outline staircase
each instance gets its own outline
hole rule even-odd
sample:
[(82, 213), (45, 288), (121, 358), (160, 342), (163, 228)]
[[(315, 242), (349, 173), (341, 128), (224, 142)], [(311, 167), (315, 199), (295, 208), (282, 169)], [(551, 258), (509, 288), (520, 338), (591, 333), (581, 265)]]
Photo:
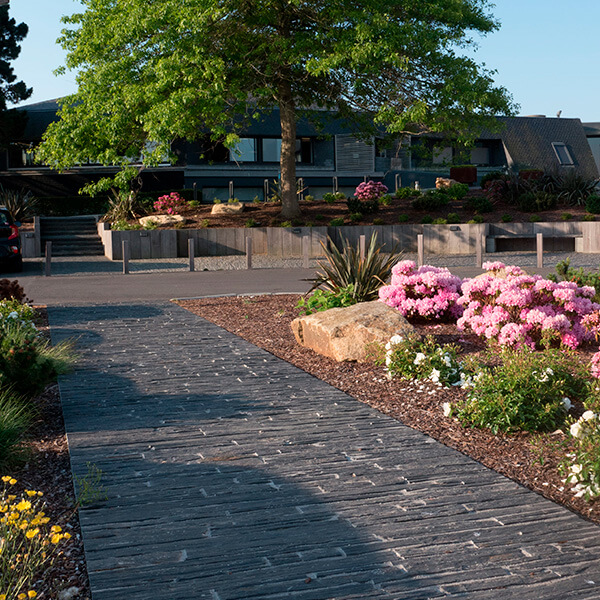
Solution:
[(85, 256), (104, 255), (104, 248), (97, 231), (96, 220), (95, 216), (76, 216), (72, 217), (40, 217), (40, 235), (42, 252), (44, 252), (46, 242), (52, 242), (52, 256)]

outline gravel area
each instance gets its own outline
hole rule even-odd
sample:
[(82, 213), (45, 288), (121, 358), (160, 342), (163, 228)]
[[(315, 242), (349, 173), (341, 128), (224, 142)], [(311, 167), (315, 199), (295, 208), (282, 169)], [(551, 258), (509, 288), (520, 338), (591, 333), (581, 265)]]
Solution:
[[(429, 383), (399, 380), (387, 381), (383, 368), (371, 363), (338, 363), (297, 345), (289, 324), (299, 313), (295, 307), (299, 295), (271, 295), (267, 296), (215, 298), (179, 301), (181, 306), (272, 353), (347, 393), (357, 399), (469, 456), (500, 473), (600, 524), (600, 501), (588, 502), (574, 496), (568, 488), (566, 491), (557, 467), (567, 450), (568, 440), (562, 432), (547, 434), (534, 434), (526, 433), (494, 435), (487, 430), (463, 428), (455, 419), (444, 417), (442, 407), (443, 402), (455, 400), (465, 392), (457, 388), (444, 389)], [(420, 334), (433, 334), (440, 343), (454, 343), (461, 347), (464, 354), (482, 351), (483, 345), (477, 337), (459, 332), (454, 325), (415, 325)], [(580, 350), (581, 359), (587, 359), (598, 348), (594, 345)], [(575, 406), (574, 415), (582, 412), (582, 406)]]
[[(104, 274), (109, 275), (122, 273), (122, 261), (110, 261), (105, 257), (58, 257), (51, 260), (51, 276), (94, 275)], [(170, 272), (184, 272), (189, 270), (189, 262), (187, 258), (175, 258), (171, 259), (150, 259), (129, 261), (130, 274)], [(245, 255), (232, 255), (215, 257), (197, 257), (194, 264), (196, 271), (244, 270), (248, 267)], [(584, 267), (588, 269), (597, 269), (600, 265), (600, 254), (568, 253), (549, 253), (544, 253), (544, 266), (552, 270), (557, 263), (569, 258), (573, 267)], [(537, 261), (536, 252), (505, 252), (484, 255), (484, 261), (497, 261), (535, 269)], [(475, 268), (475, 255), (425, 255), (425, 262), (438, 267), (459, 268)], [(288, 268), (292, 269), (303, 268), (303, 258), (284, 258), (261, 255), (253, 255), (252, 264), (254, 269)], [(39, 258), (25, 260), (25, 270), (19, 277), (44, 275), (44, 260)], [(417, 261), (417, 255), (413, 253), (404, 253), (402, 258)], [(317, 268), (319, 259), (310, 259), (308, 268)]]

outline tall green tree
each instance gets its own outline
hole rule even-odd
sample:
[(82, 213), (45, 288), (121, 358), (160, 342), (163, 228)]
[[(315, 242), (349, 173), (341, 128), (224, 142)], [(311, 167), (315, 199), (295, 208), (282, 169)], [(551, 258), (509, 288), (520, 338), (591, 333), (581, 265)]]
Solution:
[(20, 111), (7, 109), (7, 104), (15, 104), (30, 97), (32, 93), (32, 88), (28, 88), (23, 81), (18, 81), (10, 62), (16, 59), (20, 53), (20, 42), (25, 38), (28, 32), (28, 26), (24, 23), (17, 24), (15, 20), (9, 17), (9, 6), (0, 6), (0, 146), (19, 133), (25, 123), (25, 115)]
[[(154, 164), (169, 152), (169, 143), (176, 138), (192, 140), (208, 129), (216, 139), (232, 145), (245, 122), (273, 108), (279, 108), (281, 131), (282, 216), (289, 218), (299, 214), (295, 181), (295, 143), (298, 110), (332, 108), (361, 127), (376, 126), (396, 135), (416, 131), (451, 132), (467, 139), (490, 115), (510, 113), (512, 106), (506, 90), (494, 86), (491, 74), (462, 52), (475, 41), (472, 36), (494, 31), (498, 26), (484, 0), (83, 0), (85, 12), (63, 19), (68, 26), (60, 40), (67, 53), (66, 68), (78, 70), (78, 92), (63, 100), (59, 121), (49, 127), (40, 150), (41, 159), (60, 170), (90, 158), (106, 164), (117, 164), (145, 153), (145, 164)], [(151, 140), (153, 151), (146, 149)]]

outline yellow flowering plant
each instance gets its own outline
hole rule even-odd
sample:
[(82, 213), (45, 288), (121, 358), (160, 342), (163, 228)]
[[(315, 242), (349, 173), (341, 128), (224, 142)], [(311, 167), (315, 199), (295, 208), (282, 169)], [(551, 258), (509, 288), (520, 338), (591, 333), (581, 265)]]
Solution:
[(42, 570), (50, 566), (60, 546), (72, 536), (63, 530), (59, 525), (51, 525), (49, 517), (45, 515), (42, 491), (26, 490), (21, 494), (12, 493), (17, 480), (9, 476), (4, 476), (0, 479), (3, 485), (0, 495), (0, 600), (27, 600), (37, 597), (37, 592), (31, 587), (35, 577)]

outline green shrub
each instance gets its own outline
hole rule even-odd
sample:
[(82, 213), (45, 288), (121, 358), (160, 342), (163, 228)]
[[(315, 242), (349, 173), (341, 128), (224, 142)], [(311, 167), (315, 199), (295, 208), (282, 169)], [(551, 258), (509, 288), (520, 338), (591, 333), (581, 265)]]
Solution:
[(380, 197), (378, 201), (380, 205), (387, 206), (391, 205), (392, 199), (392, 198), (390, 194), (385, 194)]
[(430, 190), (421, 196), (412, 201), (412, 207), (416, 210), (436, 211), (448, 205), (449, 201), (448, 195), (440, 190)]
[(190, 200), (188, 204), (190, 208), (197, 208), (199, 207), (201, 203), (197, 200)]
[(327, 218), (325, 216), (321, 214), (318, 214), (314, 216), (314, 217), (316, 221), (323, 221)]
[(529, 217), (529, 222), (536, 223), (534, 222), (539, 222), (541, 221), (541, 217), (538, 215), (534, 214)]
[(573, 217), (574, 216), (570, 213), (566, 212), (561, 214), (561, 220), (566, 221), (571, 220)]
[(584, 214), (582, 218), (583, 221), (595, 221), (595, 215), (591, 214)]
[(335, 227), (336, 226), (343, 226), (345, 223), (344, 218), (340, 217), (338, 217), (331, 220), (330, 219), (329, 226)]
[(446, 193), (450, 198), (455, 200), (459, 200), (463, 198), (468, 194), (469, 188), (468, 184), (457, 183), (452, 185), (448, 188), (445, 189)]
[(399, 215), (398, 216), (398, 222), (401, 223), (405, 223), (409, 221), (409, 217), (407, 214), (403, 213)]
[(371, 200), (367, 200), (363, 201), (355, 197), (351, 197), (346, 200), (347, 207), (350, 213), (372, 214), (379, 211), (379, 202), (377, 199)]
[(430, 215), (427, 215), (423, 216), (420, 222), (422, 224), (433, 224), (434, 220), (434, 218)]
[(587, 198), (585, 206), (588, 213), (595, 214), (600, 214), (600, 196), (596, 194), (592, 194)]
[(352, 222), (358, 222), (362, 220), (364, 218), (362, 213), (358, 212), (359, 213), (352, 213), (350, 216), (351, 223)]
[(502, 222), (506, 223), (511, 222), (513, 221), (513, 217), (510, 214), (506, 213), (502, 215), (501, 220)]
[(528, 191), (518, 196), (517, 205), (519, 209), (525, 212), (540, 212), (552, 209), (556, 207), (557, 200), (557, 196), (551, 193), (538, 190), (539, 191)]
[(327, 290), (317, 289), (311, 294), (306, 297), (300, 298), (296, 307), (300, 310), (300, 314), (307, 315), (317, 312), (327, 310), (331, 308), (341, 307), (345, 307), (358, 303), (354, 296), (354, 285), (351, 284), (345, 287), (334, 290)]
[(379, 226), (384, 224), (384, 220), (380, 218), (374, 218), (373, 221), (373, 225)]
[(396, 198), (403, 199), (408, 199), (422, 195), (421, 192), (410, 187), (400, 187), (394, 194)]
[(248, 228), (252, 228), (257, 226), (258, 225), (257, 221), (253, 218), (250, 218), (245, 221), (245, 227)]
[(555, 267), (556, 274), (550, 274), (547, 278), (555, 282), (562, 281), (573, 281), (579, 286), (590, 286), (596, 288), (596, 293), (593, 299), (594, 302), (600, 303), (600, 269), (597, 271), (586, 271), (582, 268), (575, 268), (571, 267), (569, 257), (563, 261), (558, 262)]
[(461, 222), (461, 221), (460, 217), (458, 213), (448, 213), (446, 220), (448, 224), (457, 224)]
[(202, 228), (208, 228), (210, 225), (209, 219), (205, 218), (206, 219), (202, 219), (198, 224), (199, 227)]
[(432, 221), (432, 224), (440, 225), (444, 225), (448, 224), (448, 223), (447, 219), (443, 218), (437, 218)]
[(323, 196), (323, 201), (327, 203), (328, 204), (333, 204), (336, 200), (336, 195), (333, 193), (325, 193)]
[[(155, 230), (159, 227), (158, 226), (157, 222), (153, 220), (148, 220), (143, 227), (144, 230)], [(175, 226), (176, 227), (179, 225), (184, 225), (184, 223), (176, 223)]]
[(321, 243), (325, 256), (325, 262), (318, 263), (322, 271), (317, 272), (317, 276), (311, 280), (313, 284), (311, 292), (319, 287), (336, 292), (349, 286), (353, 286), (352, 296), (358, 302), (369, 301), (378, 299), (378, 288), (389, 279), (393, 265), (399, 260), (401, 253), (397, 252), (397, 248), (393, 248), (386, 258), (381, 252), (381, 246), (377, 244), (377, 234), (373, 233), (365, 250), (365, 257), (361, 258), (359, 245), (353, 246), (341, 235), (342, 249), (338, 249), (329, 237), (328, 244)]
[(0, 388), (12, 388), (18, 394), (26, 396), (33, 396), (41, 392), (45, 386), (55, 380), (60, 375), (68, 371), (73, 360), (72, 345), (68, 343), (51, 346), (39, 337), (36, 331), (18, 322), (4, 322), (0, 336)]
[(291, 228), (293, 225), (291, 220), (287, 220), (279, 223), (279, 226), (283, 228)]
[(470, 224), (480, 224), (484, 222), (484, 219), (482, 215), (474, 215), (474, 217), (467, 222)]
[(310, 195), (306, 195), (304, 198), (305, 201), (308, 202), (313, 202), (315, 200), (314, 196)]
[(485, 189), (487, 185), (490, 181), (503, 180), (505, 176), (501, 171), (494, 171), (482, 176), (480, 184), (481, 188)]
[(120, 219), (111, 223), (111, 230), (117, 231), (134, 230), (138, 230), (142, 229), (142, 225), (138, 223), (130, 224), (125, 220)]
[(346, 199), (346, 195), (343, 192), (339, 191), (334, 194), (335, 200), (342, 200)]
[[(468, 391), (467, 399), (453, 408), (453, 412), (464, 425), (488, 428), (495, 434), (499, 432), (534, 431), (554, 431), (564, 425), (567, 412), (563, 398), (580, 398), (586, 394), (587, 380), (572, 355), (560, 350), (547, 350), (539, 352), (523, 350), (505, 350), (499, 354), (500, 364), (496, 366), (475, 363), (470, 365), (473, 376), (467, 381)], [(494, 356), (498, 358), (497, 351)]]
[(434, 383), (446, 386), (455, 384), (461, 380), (461, 370), (457, 358), (458, 348), (453, 345), (447, 345), (441, 346), (436, 343), (434, 337), (430, 335), (422, 339), (417, 334), (403, 338), (403, 336), (394, 336), (386, 346), (385, 360), (386, 370), (392, 378), (428, 380)]
[(228, 201), (229, 204), (239, 204), (240, 200), (238, 198), (234, 197), (233, 198), (229, 198)]
[(485, 197), (473, 196), (466, 200), (464, 204), (465, 209), (475, 212), (479, 214), (492, 212), (493, 208), (492, 204), (489, 199)]
[(11, 215), (14, 221), (21, 222), (37, 214), (38, 206), (38, 202), (30, 190), (21, 189), (17, 190), (4, 188), (0, 183), (0, 205), (4, 205)]
[(260, 200), (259, 196), (255, 195), (252, 201), (254, 205), (255, 204), (260, 204), (261, 202), (261, 198)]
[(570, 204), (585, 205), (590, 195), (594, 193), (598, 180), (595, 178), (587, 178), (572, 170), (559, 177), (556, 186), (558, 197), (563, 203)]

